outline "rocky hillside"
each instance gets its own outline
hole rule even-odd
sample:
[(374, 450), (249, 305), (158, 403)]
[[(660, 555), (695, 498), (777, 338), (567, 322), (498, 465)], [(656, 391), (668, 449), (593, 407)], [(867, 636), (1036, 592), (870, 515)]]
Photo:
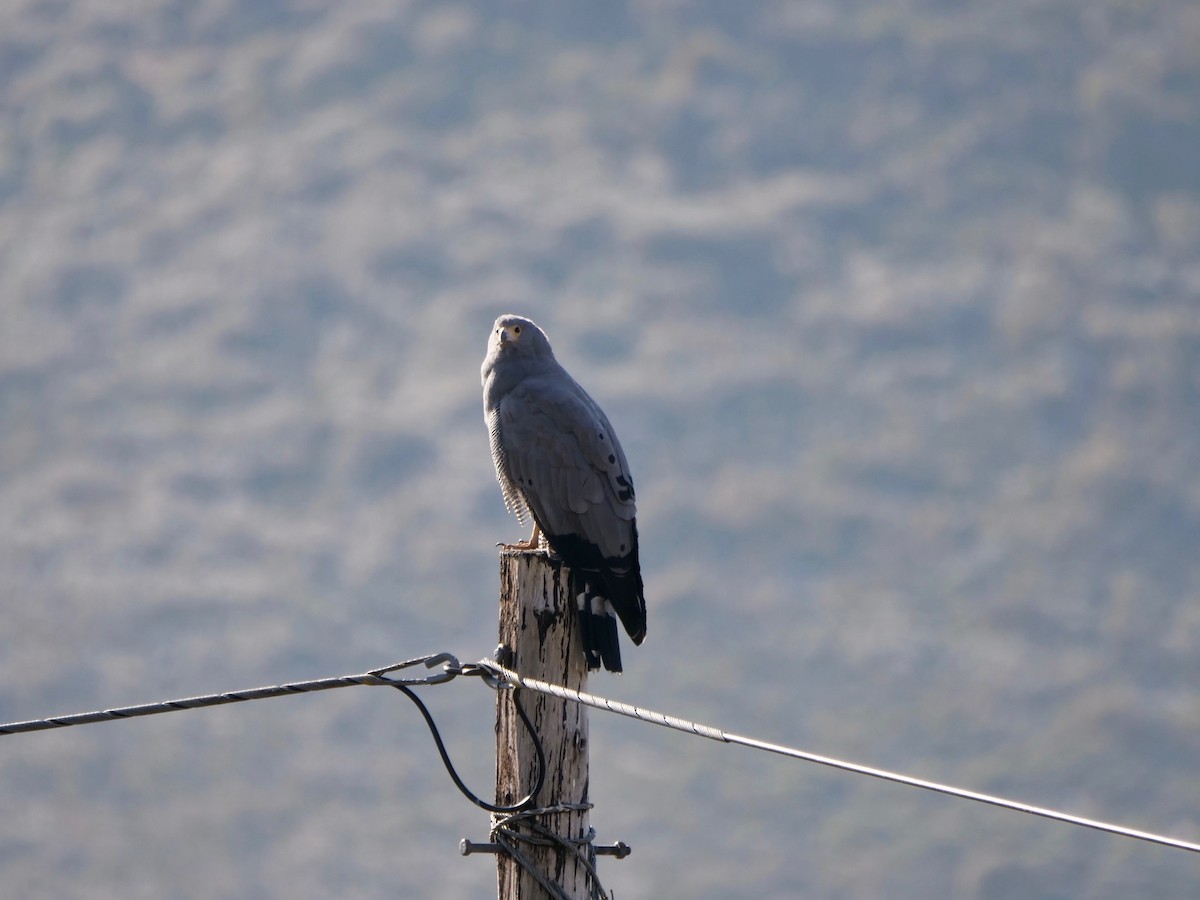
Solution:
[[(347, 673), (442, 649), (475, 659), (495, 645), (496, 542), (522, 536), (494, 485), (477, 375), (493, 317), (521, 311), (544, 325), (562, 361), (608, 409), (637, 475), (650, 633), (620, 679), (596, 675), (592, 690), (753, 736), (1198, 841), (1200, 819), (1200, 6), (1185, 1), (1029, 0), (960, 6), (926, 0), (545, 4), (243, 0), (10, 0), (0, 21), (0, 721)], [(491, 862), (457, 855), (459, 837), (485, 838), (488, 820), (453, 791), (416, 713), (388, 692), (354, 690), (4, 739), (0, 754), (0, 875), (11, 897), (492, 897)], [(594, 714), (592, 781), (600, 839), (630, 842), (633, 856), (601, 865), (617, 897), (1176, 898), (1194, 894), (1198, 863), (1189, 855), (891, 786)], [(461, 682), (426, 693), (470, 781), (491, 784), (491, 694)]]

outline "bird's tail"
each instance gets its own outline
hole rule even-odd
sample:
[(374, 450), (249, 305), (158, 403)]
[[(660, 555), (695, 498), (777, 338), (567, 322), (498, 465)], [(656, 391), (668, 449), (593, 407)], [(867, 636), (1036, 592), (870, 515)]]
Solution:
[(589, 670), (599, 669), (601, 665), (610, 672), (622, 672), (622, 667), (618, 636), (618, 622), (615, 612), (607, 599), (594, 593), (587, 584), (580, 584), (577, 594), (581, 638)]

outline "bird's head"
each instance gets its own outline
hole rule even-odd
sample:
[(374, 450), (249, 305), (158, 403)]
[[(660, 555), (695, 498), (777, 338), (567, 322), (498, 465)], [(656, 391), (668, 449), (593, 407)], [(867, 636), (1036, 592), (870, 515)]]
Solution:
[(489, 341), (489, 356), (499, 357), (511, 355), (528, 358), (554, 358), (549, 342), (544, 333), (533, 321), (520, 316), (509, 314), (500, 317), (495, 321)]

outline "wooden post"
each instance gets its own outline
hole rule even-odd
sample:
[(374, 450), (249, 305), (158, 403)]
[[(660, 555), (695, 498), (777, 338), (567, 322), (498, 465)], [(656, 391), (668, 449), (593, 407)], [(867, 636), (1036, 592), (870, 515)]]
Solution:
[[(577, 621), (576, 603), (569, 588), (569, 569), (546, 552), (503, 549), (500, 554), (500, 643), (513, 650), (512, 666), (519, 674), (586, 691), (587, 668)], [(585, 706), (527, 690), (521, 694), (522, 705), (534, 724), (546, 755), (546, 777), (535, 805), (540, 808), (562, 803), (588, 803), (588, 724)], [(496, 803), (509, 806), (527, 795), (535, 783), (537, 763), (535, 745), (513, 707), (511, 691), (500, 691), (497, 701), (497, 766)], [(575, 854), (561, 847), (520, 842), (520, 850), (551, 883), (560, 885), (568, 898), (589, 898), (588, 872)], [(552, 896), (506, 852), (498, 857), (498, 897), (502, 900), (538, 900)], [(540, 815), (534, 820), (569, 840), (583, 838), (590, 829), (587, 810)], [(591, 845), (584, 849), (594, 867)], [(516, 829), (529, 833), (524, 822)]]

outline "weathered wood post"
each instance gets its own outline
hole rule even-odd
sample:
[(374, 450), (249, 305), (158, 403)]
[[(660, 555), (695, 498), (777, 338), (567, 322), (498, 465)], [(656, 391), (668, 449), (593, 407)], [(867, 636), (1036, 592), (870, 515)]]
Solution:
[[(521, 675), (539, 679), (586, 691), (587, 669), (578, 627), (575, 600), (569, 588), (569, 569), (545, 551), (501, 549), (500, 642), (513, 651), (512, 668)], [(535, 804), (540, 808), (563, 804), (587, 804), (589, 791), (587, 707), (540, 693), (524, 691), (520, 699), (542, 742), (547, 768), (543, 787)], [(510, 691), (500, 691), (497, 700), (496, 804), (512, 805), (528, 794), (535, 783), (537, 763), (535, 744), (515, 711)], [(587, 867), (567, 848), (521, 841), (519, 850), (551, 883), (561, 886), (567, 897), (584, 899), (590, 897)], [(502, 900), (537, 900), (551, 896), (532, 874), (524, 870), (508, 853), (498, 853), (498, 897)], [(537, 816), (533, 821), (570, 840), (580, 840), (589, 833), (589, 814), (586, 809)], [(528, 822), (515, 822), (513, 828), (524, 834), (531, 833)], [(583, 851), (594, 867), (592, 845), (584, 844)]]

